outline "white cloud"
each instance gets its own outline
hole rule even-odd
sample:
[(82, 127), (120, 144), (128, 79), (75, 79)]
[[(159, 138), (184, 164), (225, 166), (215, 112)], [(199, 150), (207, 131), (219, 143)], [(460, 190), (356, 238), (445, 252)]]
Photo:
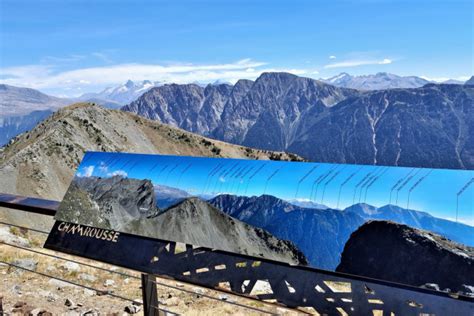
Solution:
[(324, 66), (325, 69), (338, 68), (342, 68), (355, 67), (367, 65), (381, 65), (390, 64), (393, 62), (391, 59), (385, 58), (381, 60), (370, 59), (366, 60), (363, 59), (347, 60), (335, 63), (328, 64)]
[(286, 69), (265, 67), (267, 63), (248, 59), (243, 59), (235, 62), (216, 64), (184, 64), (180, 63), (170, 64), (142, 64), (138, 63), (120, 64), (61, 71), (57, 71), (57, 67), (50, 65), (30, 65), (18, 67), (9, 67), (0, 69), (0, 82), (17, 86), (24, 86), (47, 91), (50, 93), (71, 95), (77, 93), (81, 87), (89, 91), (95, 91), (110, 86), (121, 84), (129, 79), (139, 81), (147, 79), (155, 81), (179, 83), (200, 82), (213, 82), (217, 80), (228, 81), (233, 83), (242, 78), (255, 79), (264, 72), (277, 71), (285, 71), (300, 75), (307, 73), (306, 69)]
[(336, 56), (335, 55), (331, 55), (330, 57), (329, 55), (329, 59), (336, 59)]
[(94, 171), (95, 166), (86, 166), (88, 167), (83, 167), (81, 171), (76, 175), (79, 177), (91, 177)]
[(126, 178), (128, 176), (127, 172), (126, 172), (123, 170), (117, 170), (107, 174), (108, 177), (119, 176)]

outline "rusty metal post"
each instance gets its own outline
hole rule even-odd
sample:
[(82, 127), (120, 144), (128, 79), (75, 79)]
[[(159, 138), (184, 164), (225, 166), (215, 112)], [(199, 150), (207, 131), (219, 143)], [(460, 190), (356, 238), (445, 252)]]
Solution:
[(141, 274), (142, 293), (143, 305), (143, 311), (145, 316), (159, 316), (157, 288), (155, 281), (156, 280), (154, 276), (147, 274)]

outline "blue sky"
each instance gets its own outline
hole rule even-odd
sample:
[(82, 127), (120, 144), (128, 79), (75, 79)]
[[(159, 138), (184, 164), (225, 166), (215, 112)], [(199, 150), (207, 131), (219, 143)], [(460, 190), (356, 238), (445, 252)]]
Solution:
[(427, 212), (434, 216), (454, 220), (456, 216), (456, 196), (466, 186), (464, 192), (458, 196), (458, 220), (474, 227), (474, 183), (467, 185), (474, 177), (474, 170), (456, 170), (350, 165), (344, 165), (317, 163), (292, 163), (271, 161), (205, 158), (197, 158), (180, 156), (104, 153), (87, 153), (78, 170), (78, 176), (93, 176), (108, 177), (116, 175), (139, 179), (149, 179), (156, 185), (164, 185), (181, 189), (193, 195), (214, 195), (226, 193), (249, 196), (267, 194), (273, 195), (286, 200), (310, 201), (331, 207), (343, 209), (356, 203), (365, 203), (379, 207), (392, 203), (401, 207)]
[(351, 1), (90, 1), (43, 1), (1, 0), (0, 5), (0, 82), (32, 87), (52, 94), (73, 96), (119, 84), (128, 79), (137, 80), (170, 81), (182, 83), (195, 81), (210, 82), (217, 80), (234, 81), (240, 78), (254, 78), (264, 71), (287, 71), (314, 78), (324, 78), (344, 72), (356, 75), (380, 72), (390, 72), (402, 75), (417, 75), (439, 80), (448, 78), (465, 79), (473, 74), (473, 1), (377, 1), (373, 0)]

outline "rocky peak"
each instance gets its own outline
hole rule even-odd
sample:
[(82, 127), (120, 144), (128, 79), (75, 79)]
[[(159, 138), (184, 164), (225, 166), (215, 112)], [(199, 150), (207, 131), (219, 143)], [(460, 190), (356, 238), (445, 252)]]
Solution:
[[(472, 286), (474, 281), (474, 248), (455, 243), (437, 234), (388, 221), (370, 221), (360, 227), (351, 235), (344, 248), (340, 263), (336, 270), (341, 272), (359, 275), (417, 286), (421, 286), (428, 283), (436, 283), (443, 289), (449, 288), (452, 292), (463, 291), (465, 285)], [(456, 273), (452, 273), (452, 267), (456, 267)]]

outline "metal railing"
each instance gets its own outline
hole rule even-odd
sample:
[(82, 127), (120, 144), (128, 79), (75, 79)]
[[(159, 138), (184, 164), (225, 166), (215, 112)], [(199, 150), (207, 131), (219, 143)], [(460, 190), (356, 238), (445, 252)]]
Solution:
[[(142, 297), (142, 303), (137, 303), (136, 299), (99, 288), (87, 285), (51, 274), (27, 268), (5, 260), (0, 260), (1, 264), (43, 277), (53, 279), (81, 288), (93, 291), (128, 303), (141, 305), (145, 315), (178, 315), (178, 312), (159, 307), (158, 288), (177, 291), (201, 298), (210, 300), (259, 314), (276, 314), (278, 309), (306, 314), (304, 311), (287, 308), (283, 306), (254, 299), (241, 297), (228, 292), (212, 288), (200, 287), (195, 284), (189, 284), (181, 281), (175, 285), (171, 285), (169, 279), (153, 275), (126, 272), (111, 265), (101, 262), (102, 266), (89, 259), (82, 259), (69, 258), (60, 253), (48, 250), (43, 251), (0, 240), (0, 244), (9, 247), (38, 256), (46, 257), (76, 264), (93, 269), (127, 278), (141, 281)], [(4, 208), (15, 211), (21, 211), (50, 217), (55, 215), (59, 203), (55, 201), (4, 194), (0, 194), (0, 211)], [(0, 225), (38, 234), (46, 237), (50, 232), (41, 229), (0, 221)], [(225, 298), (186, 288), (190, 286), (213, 292), (217, 295), (225, 295)], [(0, 315), (3, 315), (2, 304), (0, 299)], [(252, 306), (251, 303), (268, 308)], [(249, 303), (240, 302), (236, 300), (243, 300)]]

